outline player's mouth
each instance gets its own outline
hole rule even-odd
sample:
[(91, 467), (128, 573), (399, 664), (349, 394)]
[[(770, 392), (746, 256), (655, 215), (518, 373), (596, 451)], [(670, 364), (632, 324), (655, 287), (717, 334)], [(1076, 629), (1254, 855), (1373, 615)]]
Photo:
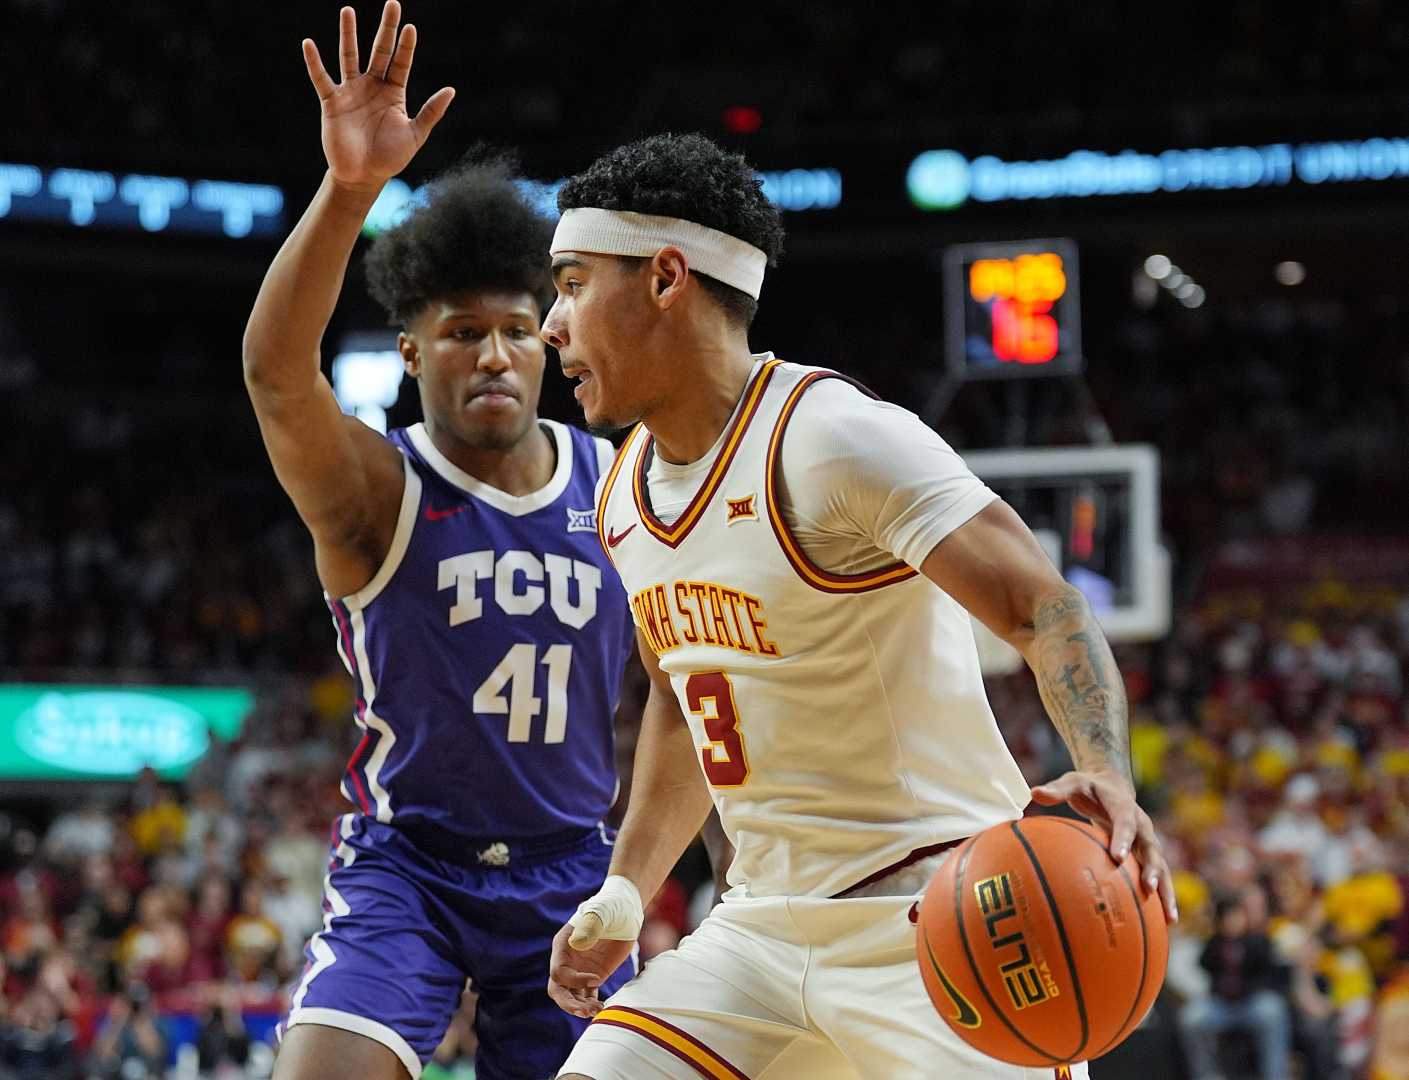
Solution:
[(562, 369), (565, 376), (570, 379), (576, 380), (577, 384), (574, 388), (574, 397), (580, 402), (587, 386), (592, 382), (594, 377), (591, 371), (584, 366), (564, 359), (562, 363)]
[(466, 404), (478, 403), (490, 407), (504, 407), (518, 401), (518, 395), (516, 391), (509, 383), (498, 380), (494, 380), (474, 388), (466, 399)]

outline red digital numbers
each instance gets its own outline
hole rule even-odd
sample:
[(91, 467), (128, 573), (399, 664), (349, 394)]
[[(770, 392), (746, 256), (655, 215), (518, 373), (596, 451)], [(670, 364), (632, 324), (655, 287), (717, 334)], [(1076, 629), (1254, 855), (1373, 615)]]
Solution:
[(1059, 326), (1052, 312), (1053, 306), (1066, 292), (1067, 282), (1062, 257), (1052, 251), (1019, 255), (1014, 259), (996, 258), (975, 260), (969, 269), (969, 293), (974, 300), (982, 304), (991, 303), (991, 341), (995, 356), (1001, 361), (1042, 365), (1057, 356), (1060, 346)]
[(1057, 355), (1059, 348), (1059, 330), (1056, 320), (1049, 313), (1052, 306), (1051, 302), (1026, 302), (1010, 300), (995, 300), (992, 309), (992, 344), (998, 360), (1030, 364), (1046, 363)]

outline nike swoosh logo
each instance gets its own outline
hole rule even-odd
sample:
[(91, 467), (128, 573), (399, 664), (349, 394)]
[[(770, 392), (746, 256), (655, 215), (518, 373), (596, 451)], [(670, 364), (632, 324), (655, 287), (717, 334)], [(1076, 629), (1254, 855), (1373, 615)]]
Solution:
[(446, 510), (438, 510), (432, 507), (427, 506), (424, 513), (425, 519), (432, 522), (441, 520), (455, 515), (469, 509), (469, 504), (466, 504)]
[(634, 523), (621, 533), (616, 535), (609, 527), (607, 542), (609, 548), (614, 548), (628, 536), (636, 527), (636, 523)]
[(981, 1018), (969, 1001), (951, 982), (937, 963), (927, 938), (925, 938), (925, 947), (928, 958), (933, 970), (945, 992), (949, 997), (956, 1010), (955, 1015), (951, 1018), (952, 1022), (962, 1027), (973, 1029), (981, 1026)]

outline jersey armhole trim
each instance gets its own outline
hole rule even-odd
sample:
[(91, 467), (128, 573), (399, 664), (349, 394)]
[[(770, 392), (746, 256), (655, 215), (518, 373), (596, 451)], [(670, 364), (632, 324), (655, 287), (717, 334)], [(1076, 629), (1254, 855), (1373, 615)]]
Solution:
[(833, 573), (818, 566), (810, 560), (786, 523), (781, 510), (777, 481), (781, 472), (781, 446), (786, 427), (803, 393), (811, 386), (822, 380), (833, 378), (842, 379), (869, 396), (875, 396), (858, 383), (836, 372), (816, 371), (804, 377), (793, 389), (782, 407), (771, 437), (765, 465), (765, 481), (766, 501), (770, 522), (788, 561), (803, 580), (820, 591), (837, 594), (859, 593), (910, 580), (918, 575), (918, 571), (904, 562), (896, 562), (866, 573), (846, 575)]
[(616, 454), (615, 459), (606, 475), (596, 509), (596, 530), (600, 545), (610, 564), (615, 568), (615, 564), (607, 538), (608, 527), (605, 522), (606, 511), (614, 484), (618, 476), (638, 433), (642, 430), (643, 425), (637, 424), (628, 434)]
[(420, 507), (422, 488), (422, 480), (403, 454), (405, 481), (400, 508), (391, 546), (385, 558), (373, 577), (361, 590), (339, 600), (350, 610), (361, 610), (366, 608), (386, 586), (399, 567), (409, 546)]

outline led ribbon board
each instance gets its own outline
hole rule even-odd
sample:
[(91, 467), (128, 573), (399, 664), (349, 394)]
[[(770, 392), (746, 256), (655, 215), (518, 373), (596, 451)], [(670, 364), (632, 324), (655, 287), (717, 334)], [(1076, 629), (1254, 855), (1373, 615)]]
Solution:
[(1113, 154), (1081, 148), (1056, 159), (1008, 161), (989, 154), (970, 159), (953, 149), (928, 150), (915, 157), (907, 170), (906, 187), (912, 204), (925, 211), (952, 210), (971, 200), (979, 203), (1140, 195), (1205, 190), (1235, 190), (1355, 182), (1378, 182), (1409, 178), (1409, 137), (1378, 137), (1357, 140), (1171, 149), (1150, 153), (1128, 149)]
[[(841, 205), (843, 194), (843, 177), (840, 170), (833, 168), (793, 168), (785, 170), (757, 172), (764, 196), (781, 210), (788, 212), (821, 211), (835, 209)], [(426, 183), (414, 188), (402, 178), (392, 178), (385, 186), (369, 212), (362, 233), (370, 237), (400, 224), (418, 205), (423, 205), (429, 195)], [(558, 216), (557, 195), (566, 182), (565, 177), (549, 181), (522, 179), (518, 181), (519, 190), (529, 204), (545, 217), (556, 220)]]
[(169, 779), (179, 779), (207, 752), (213, 736), (227, 741), (236, 737), (253, 706), (253, 694), (242, 688), (83, 685), (79, 684), (15, 684), (0, 686), (0, 780), (65, 779), (130, 779), (147, 765)]
[(191, 179), (143, 174), (117, 174), (105, 171), (70, 168), (44, 169), (36, 165), (0, 163), (0, 225), (7, 221), (47, 222), (82, 228), (93, 226), (144, 230), (151, 233), (204, 234), (238, 238), (283, 235), (283, 191), (275, 185), (204, 179)]
[(1072, 374), (1082, 369), (1076, 248), (1069, 239), (959, 245), (946, 249), (944, 264), (947, 357), (951, 375), (963, 380)]

